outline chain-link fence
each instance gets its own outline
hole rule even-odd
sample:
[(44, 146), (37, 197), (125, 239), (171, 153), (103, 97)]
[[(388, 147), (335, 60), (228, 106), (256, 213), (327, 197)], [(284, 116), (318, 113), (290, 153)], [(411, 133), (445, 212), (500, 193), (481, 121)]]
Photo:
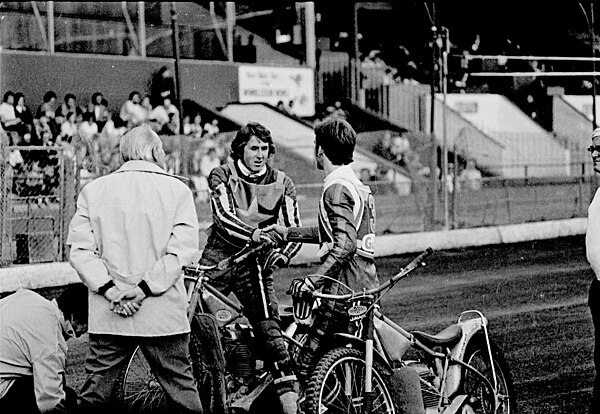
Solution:
[(2, 232), (1, 259), (3, 264), (18, 264), (61, 261), (66, 259), (66, 229), (74, 211), (77, 190), (78, 174), (74, 160), (60, 148), (52, 147), (37, 147), (11, 146), (1, 145), (2, 161), (0, 168), (0, 207), (1, 221), (0, 228)]
[[(598, 185), (589, 168), (577, 177), (557, 177), (514, 179), (495, 177), (466, 178), (462, 175), (449, 177), (447, 181), (449, 199), (445, 202), (440, 180), (431, 181), (427, 176), (407, 181), (401, 174), (377, 181), (368, 182), (376, 198), (377, 222), (377, 234), (403, 233), (440, 230), (446, 227), (449, 218), (449, 229), (491, 226), (560, 219), (586, 216), (588, 206)], [(3, 144), (0, 148), (0, 199), (1, 265), (64, 261), (68, 258), (66, 243), (68, 225), (74, 213), (77, 196), (81, 187), (94, 178), (109, 173), (119, 166), (105, 163), (110, 158), (101, 156), (91, 145), (89, 154), (84, 154), (80, 147), (73, 152), (67, 147), (20, 147)], [(189, 185), (195, 195), (199, 220), (206, 228), (212, 221), (206, 185), (198, 184), (200, 157), (207, 152), (207, 142), (178, 136), (162, 138), (168, 155), (166, 168), (169, 172), (190, 178)], [(322, 182), (310, 183), (305, 182), (296, 184), (302, 225), (315, 225)], [(220, 138), (225, 152), (230, 136), (226, 135)]]

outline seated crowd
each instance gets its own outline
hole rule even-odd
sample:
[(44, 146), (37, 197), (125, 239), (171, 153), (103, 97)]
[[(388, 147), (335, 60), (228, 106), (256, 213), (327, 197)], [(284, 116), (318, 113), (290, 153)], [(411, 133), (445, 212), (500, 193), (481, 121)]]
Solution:
[[(192, 138), (190, 161), (190, 174), (196, 187), (205, 188), (203, 177), (208, 174), (202, 164), (222, 163), (227, 159), (228, 153), (216, 118), (204, 123), (200, 113), (184, 113), (182, 128), (178, 109), (167, 96), (160, 104), (153, 107), (150, 103), (150, 97), (135, 91), (131, 92), (116, 114), (111, 112), (107, 101), (101, 92), (94, 93), (88, 105), (80, 105), (73, 93), (65, 94), (63, 103), (59, 103), (55, 92), (49, 91), (45, 93), (41, 104), (33, 111), (26, 103), (24, 94), (6, 91), (0, 106), (0, 128), (7, 145), (22, 147), (12, 149), (7, 160), (13, 176), (13, 192), (21, 197), (35, 196), (38, 203), (48, 203), (59, 182), (57, 151), (50, 151), (52, 147), (62, 150), (66, 157), (76, 162), (83, 181), (112, 172), (120, 166), (119, 151), (119, 140), (128, 130), (143, 123), (149, 124), (153, 130), (167, 140), (169, 136), (179, 135), (180, 128), (183, 134)], [(182, 171), (182, 151), (175, 148), (167, 158), (165, 167), (167, 171), (179, 175)]]

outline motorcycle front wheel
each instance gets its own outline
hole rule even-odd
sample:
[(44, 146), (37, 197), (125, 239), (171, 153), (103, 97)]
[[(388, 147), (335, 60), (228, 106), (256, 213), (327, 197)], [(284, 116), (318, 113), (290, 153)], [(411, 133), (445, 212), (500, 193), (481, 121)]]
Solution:
[[(128, 363), (121, 371), (117, 382), (114, 396), (117, 404), (123, 411), (130, 413), (151, 414), (166, 413), (170, 411), (165, 391), (154, 375), (139, 346), (132, 355)], [(196, 331), (192, 331), (190, 338), (190, 357), (192, 364), (192, 368), (203, 406), (206, 412), (217, 413), (222, 413), (226, 411), (224, 403), (225, 387), (223, 372), (212, 369), (204, 363), (201, 342), (197, 336)]]
[(478, 335), (473, 338), (468, 345), (465, 355), (464, 362), (472, 366), (485, 376), (489, 380), (492, 385), (496, 384), (497, 389), (496, 393), (498, 398), (498, 406), (496, 411), (494, 411), (495, 403), (493, 395), (477, 375), (468, 370), (464, 370), (464, 376), (462, 380), (462, 392), (469, 396), (467, 403), (476, 414), (516, 414), (516, 401), (511, 374), (503, 352), (497, 346), (494, 342), (490, 340), (490, 346), (494, 362), (495, 382), (486, 341), (484, 335)]
[(306, 401), (302, 403), (302, 408), (306, 413), (317, 414), (326, 412), (330, 414), (340, 413), (355, 414), (361, 413), (370, 414), (395, 414), (396, 412), (389, 390), (385, 372), (377, 362), (373, 363), (372, 378), (372, 410), (365, 407), (364, 383), (365, 379), (365, 356), (363, 352), (353, 348), (336, 348), (325, 354), (317, 364), (310, 378), (305, 394)]
[(139, 347), (137, 347), (133, 353), (126, 367), (120, 372), (118, 381), (116, 385), (115, 396), (117, 404), (126, 412), (135, 413), (166, 413), (168, 409), (167, 398), (166, 394), (151, 370), (150, 366)]

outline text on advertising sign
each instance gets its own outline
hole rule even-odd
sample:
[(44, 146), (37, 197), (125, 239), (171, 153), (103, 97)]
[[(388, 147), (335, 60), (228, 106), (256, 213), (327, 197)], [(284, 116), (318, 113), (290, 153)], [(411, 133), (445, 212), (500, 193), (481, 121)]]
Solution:
[(297, 116), (306, 117), (315, 115), (314, 78), (313, 69), (307, 68), (274, 67), (256, 66), (247, 66), (241, 65), (238, 70), (239, 90), (239, 99), (240, 103), (263, 102), (276, 106), (280, 101)]

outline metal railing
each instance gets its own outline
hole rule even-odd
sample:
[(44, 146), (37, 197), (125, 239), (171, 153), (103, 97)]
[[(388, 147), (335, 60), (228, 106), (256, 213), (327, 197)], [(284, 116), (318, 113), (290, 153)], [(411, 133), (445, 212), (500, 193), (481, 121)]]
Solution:
[[(3, 145), (1, 149), (0, 180), (0, 196), (1, 266), (67, 260), (66, 238), (69, 223), (75, 211), (78, 192), (85, 181), (111, 171), (100, 167), (94, 168), (60, 148), (52, 147), (10, 147)], [(451, 229), (493, 226), (579, 217), (585, 217), (590, 202), (598, 185), (591, 169), (571, 168), (581, 171), (582, 175), (566, 177), (531, 177), (520, 179), (484, 177), (475, 186), (452, 176), (449, 182)], [(413, 176), (413, 180), (372, 181), (368, 183), (375, 195), (377, 219), (377, 234), (407, 233), (444, 229), (441, 183), (437, 179), (437, 188), (433, 191), (428, 176)], [(303, 225), (316, 225), (319, 198), (322, 186), (320, 182), (296, 185)], [(169, 155), (176, 153), (178, 169), (172, 172), (189, 177), (189, 166), (192, 162), (193, 151), (186, 150), (197, 143), (188, 142), (187, 137), (163, 137)], [(207, 190), (195, 188), (190, 184), (196, 196), (197, 210), (200, 221), (208, 225), (212, 221)], [(24, 161), (21, 166), (15, 164), (15, 151), (19, 152)], [(428, 213), (432, 204), (436, 213), (432, 219)]]

